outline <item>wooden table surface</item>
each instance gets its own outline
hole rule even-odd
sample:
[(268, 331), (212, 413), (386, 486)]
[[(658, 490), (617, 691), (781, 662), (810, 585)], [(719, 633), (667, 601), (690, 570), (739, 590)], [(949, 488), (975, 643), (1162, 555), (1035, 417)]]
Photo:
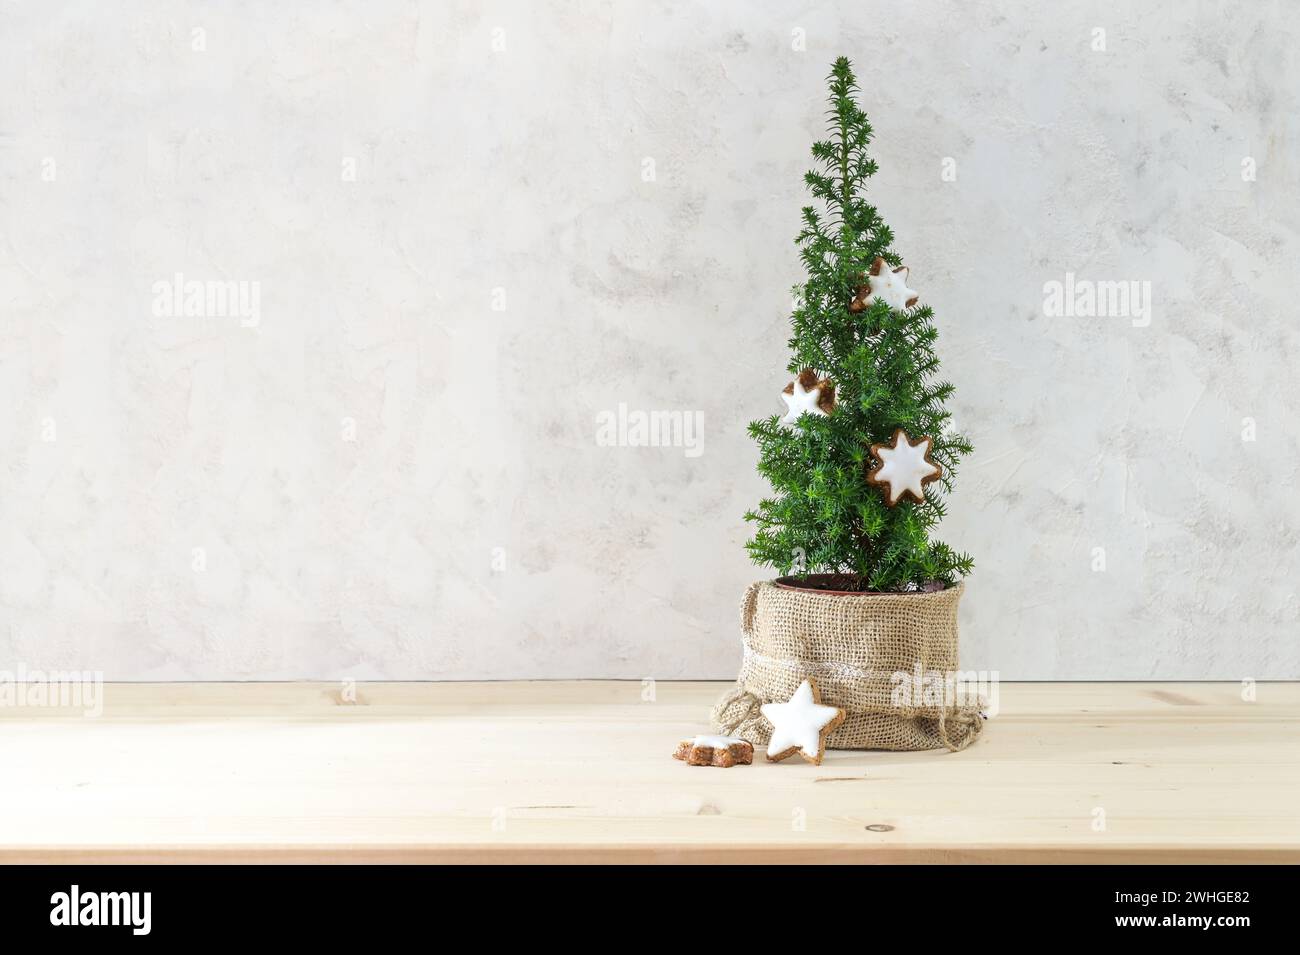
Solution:
[(362, 684), (352, 693), (333, 684), (109, 684), (98, 719), (71, 709), (0, 706), (0, 748), (5, 772), (0, 791), (0, 861), (118, 862), (122, 861), (1003, 862), (1300, 862), (1300, 684), (1259, 684), (1255, 702), (1244, 701), (1239, 684), (1002, 684), (997, 715), (974, 746), (963, 753), (830, 752), (820, 768), (798, 760), (722, 769), (688, 766), (670, 758), (677, 740), (701, 731), (722, 683), (599, 682)]

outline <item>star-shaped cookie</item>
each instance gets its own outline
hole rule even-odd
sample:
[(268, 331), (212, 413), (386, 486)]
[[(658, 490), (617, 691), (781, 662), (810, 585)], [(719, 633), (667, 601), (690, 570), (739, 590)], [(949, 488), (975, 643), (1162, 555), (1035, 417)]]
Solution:
[(914, 443), (903, 429), (896, 429), (891, 444), (876, 444), (871, 446), (871, 452), (880, 462), (879, 466), (868, 472), (867, 481), (884, 489), (887, 504), (892, 507), (909, 496), (918, 504), (925, 502), (924, 486), (942, 476), (942, 468), (930, 457), (933, 443), (931, 436), (923, 436)]
[(815, 682), (810, 678), (803, 681), (787, 703), (767, 703), (760, 707), (761, 714), (774, 726), (766, 755), (768, 761), (781, 761), (797, 752), (807, 761), (820, 766), (824, 755), (827, 737), (846, 717), (844, 709), (821, 704), (819, 692)]
[(909, 270), (905, 265), (892, 270), (881, 256), (877, 256), (867, 275), (867, 283), (858, 289), (857, 297), (850, 306), (851, 311), (858, 312), (868, 308), (878, 300), (886, 303), (891, 309), (900, 310), (914, 306), (919, 298), (918, 293), (907, 286)]
[(787, 406), (787, 413), (781, 420), (781, 424), (792, 425), (797, 423), (802, 414), (807, 413), (819, 416), (828, 416), (835, 406), (835, 387), (828, 379), (819, 379), (815, 371), (811, 369), (803, 369), (797, 379), (786, 386), (781, 395)]
[(748, 765), (752, 763), (753, 746), (743, 738), (706, 735), (698, 735), (693, 738), (681, 741), (673, 755), (675, 759), (681, 760), (693, 766), (711, 766), (727, 768), (737, 765)]

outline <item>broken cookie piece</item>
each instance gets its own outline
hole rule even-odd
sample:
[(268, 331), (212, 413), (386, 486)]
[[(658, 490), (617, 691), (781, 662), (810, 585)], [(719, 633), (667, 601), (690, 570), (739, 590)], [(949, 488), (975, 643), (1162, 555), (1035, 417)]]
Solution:
[(698, 735), (694, 738), (681, 741), (673, 755), (675, 759), (682, 760), (693, 766), (712, 766), (726, 768), (739, 764), (752, 764), (753, 748), (750, 743), (740, 738), (720, 736)]

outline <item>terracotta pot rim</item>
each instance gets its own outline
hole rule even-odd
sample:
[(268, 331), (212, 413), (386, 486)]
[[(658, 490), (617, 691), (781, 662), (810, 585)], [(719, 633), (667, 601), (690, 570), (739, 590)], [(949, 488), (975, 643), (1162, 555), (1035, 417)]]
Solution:
[(808, 580), (842, 579), (843, 575), (827, 574), (814, 574), (803, 577), (785, 576), (774, 579), (772, 582), (777, 588), (801, 593), (831, 596), (864, 597), (924, 597), (944, 594), (963, 586), (962, 580), (952, 587), (946, 587), (940, 590), (922, 591), (857, 591), (829, 589), (804, 585), (801, 581)]

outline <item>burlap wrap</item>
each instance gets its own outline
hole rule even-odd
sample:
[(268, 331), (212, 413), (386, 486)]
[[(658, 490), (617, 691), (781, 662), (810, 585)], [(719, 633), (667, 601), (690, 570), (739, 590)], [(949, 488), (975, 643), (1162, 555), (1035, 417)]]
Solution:
[(965, 748), (977, 737), (983, 726), (979, 703), (957, 702), (956, 697), (916, 694), (900, 702), (898, 674), (953, 673), (958, 669), (957, 607), (965, 584), (934, 593), (837, 595), (781, 588), (768, 580), (750, 585), (741, 606), (744, 659), (736, 685), (715, 706), (712, 716), (715, 732), (740, 736), (757, 746), (766, 745), (772, 729), (759, 710), (761, 703), (787, 701), (804, 678), (815, 676), (823, 702), (846, 709), (846, 719), (828, 738), (829, 749), (929, 750), (945, 746), (954, 752)]

